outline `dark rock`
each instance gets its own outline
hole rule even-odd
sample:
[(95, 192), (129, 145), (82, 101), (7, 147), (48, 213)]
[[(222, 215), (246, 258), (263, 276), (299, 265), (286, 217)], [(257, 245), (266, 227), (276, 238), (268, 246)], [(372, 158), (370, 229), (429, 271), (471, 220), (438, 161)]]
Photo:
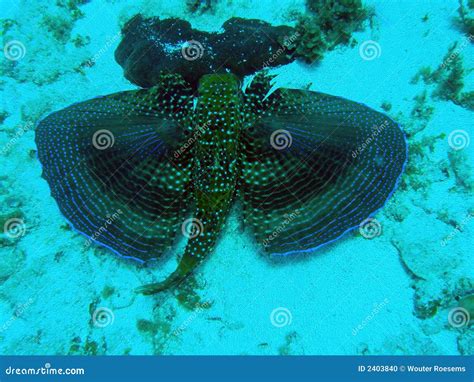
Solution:
[(233, 18), (223, 23), (223, 33), (210, 33), (193, 29), (188, 21), (177, 19), (169, 19), (161, 20), (157, 17), (144, 19), (141, 15), (136, 15), (124, 27), (122, 31), (123, 38), (115, 53), (116, 60), (124, 69), (124, 76), (133, 83), (146, 88), (155, 85), (162, 74), (179, 72), (188, 83), (195, 85), (203, 74), (231, 72), (240, 77), (253, 73), (265, 67), (272, 67), (289, 63), (293, 60), (291, 56), (294, 50), (293, 43), (298, 35), (294, 28), (283, 26), (274, 27), (263, 21), (238, 18)]

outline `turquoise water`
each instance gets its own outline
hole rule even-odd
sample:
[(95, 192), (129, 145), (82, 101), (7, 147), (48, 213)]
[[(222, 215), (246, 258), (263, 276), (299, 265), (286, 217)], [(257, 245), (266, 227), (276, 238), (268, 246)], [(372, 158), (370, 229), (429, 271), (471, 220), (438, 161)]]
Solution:
[[(356, 21), (341, 17), (331, 2), (292, 0), (278, 2), (245, 0), (200, 2), (172, 1), (117, 1), (37, 2), (1, 0), (2, 36), (0, 135), (0, 216), (3, 229), (0, 241), (0, 354), (236, 354), (240, 355), (381, 354), (473, 354), (472, 297), (474, 290), (473, 257), (473, 200), (472, 87), (473, 39), (468, 25), (473, 15), (466, 1), (432, 1), (364, 1), (366, 13), (355, 31)], [(388, 116), (400, 125), (408, 140), (408, 160), (396, 191), (374, 216), (369, 227), (357, 227), (336, 241), (315, 250), (281, 257), (264, 254), (242, 218), (241, 204), (235, 204), (214, 250), (187, 280), (178, 287), (149, 297), (133, 293), (138, 286), (164, 280), (176, 267), (187, 241), (182, 236), (160, 261), (144, 264), (123, 257), (85, 236), (63, 216), (42, 173), (34, 137), (37, 124), (50, 113), (97, 96), (138, 88), (128, 80), (114, 56), (124, 24), (139, 12), (145, 17), (178, 18), (189, 21), (195, 30), (219, 32), (222, 24), (232, 17), (259, 19), (272, 24), (297, 27), (301, 16), (312, 20), (300, 33), (308, 33), (302, 58), (270, 69), (277, 87), (313, 90), (354, 100)], [(322, 27), (323, 41), (309, 27), (326, 15), (324, 9), (307, 5), (325, 3), (337, 35)], [(343, 31), (350, 33), (348, 43), (343, 45)], [(308, 65), (307, 60), (317, 57), (317, 62)], [(110, 220), (123, 219), (120, 212)]]

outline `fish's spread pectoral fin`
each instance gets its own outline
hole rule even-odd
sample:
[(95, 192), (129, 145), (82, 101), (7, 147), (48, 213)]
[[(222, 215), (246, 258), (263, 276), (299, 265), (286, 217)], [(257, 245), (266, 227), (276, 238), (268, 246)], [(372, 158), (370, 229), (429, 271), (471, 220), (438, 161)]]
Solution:
[(36, 141), (39, 159), (43, 167), (43, 176), (47, 181), (61, 211), (75, 229), (89, 237), (89, 245), (92, 241), (103, 245), (121, 255), (143, 261), (159, 258), (172, 244), (183, 215), (187, 212), (192, 185), (190, 180), (191, 174), (192, 158), (186, 153), (177, 157), (172, 152), (180, 147), (185, 138), (182, 126), (186, 126), (192, 95), (190, 89), (156, 87), (151, 89), (121, 92), (75, 104), (52, 114), (40, 122), (36, 131)]
[(241, 138), (241, 175), (238, 188), (243, 200), (245, 221), (251, 227), (256, 238), (269, 254), (285, 254), (310, 250), (335, 240), (359, 224), (382, 207), (393, 192), (406, 162), (406, 144), (404, 134), (398, 125), (388, 117), (364, 105), (338, 97), (310, 91), (279, 89), (265, 99), (264, 95), (270, 84), (254, 81), (244, 101), (250, 116), (255, 113), (261, 117), (243, 124), (250, 127), (243, 132)]

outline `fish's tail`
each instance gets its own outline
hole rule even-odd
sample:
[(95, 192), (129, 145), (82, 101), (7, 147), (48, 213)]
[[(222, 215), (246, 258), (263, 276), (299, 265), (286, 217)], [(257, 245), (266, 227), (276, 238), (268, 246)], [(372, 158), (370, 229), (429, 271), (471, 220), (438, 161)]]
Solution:
[[(183, 255), (175, 271), (170, 274), (165, 280), (161, 282), (144, 285), (136, 289), (135, 292), (147, 295), (152, 295), (177, 286), (189, 276), (197, 266), (199, 266), (207, 256), (213, 250), (226, 219), (227, 214), (230, 208), (232, 196), (232, 192), (226, 192), (212, 197), (213, 203), (209, 203), (209, 199), (207, 196), (203, 198), (198, 197), (197, 209), (194, 217), (185, 221), (181, 228), (184, 235), (188, 237), (188, 241)], [(205, 199), (205, 205), (200, 204)]]

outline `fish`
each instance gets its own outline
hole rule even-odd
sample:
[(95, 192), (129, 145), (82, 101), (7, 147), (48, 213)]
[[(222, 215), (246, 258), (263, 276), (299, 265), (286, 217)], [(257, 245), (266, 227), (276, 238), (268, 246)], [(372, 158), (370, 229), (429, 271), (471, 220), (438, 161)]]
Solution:
[(195, 90), (177, 74), (166, 74), (155, 87), (115, 93), (75, 104), (49, 115), (38, 124), (35, 138), (43, 173), (62, 214), (76, 230), (123, 257), (145, 262), (159, 258), (172, 247), (180, 231), (188, 240), (176, 269), (162, 281), (144, 285), (136, 289), (137, 293), (151, 295), (178, 286), (213, 252), (232, 207), (237, 201), (241, 203), (244, 223), (265, 253), (283, 255), (313, 251), (342, 237), (384, 206), (396, 188), (407, 160), (407, 144), (402, 128), (387, 116), (360, 103), (315, 91), (273, 87), (273, 77), (264, 72), (256, 75), (244, 90), (240, 79), (230, 73), (203, 75)]

